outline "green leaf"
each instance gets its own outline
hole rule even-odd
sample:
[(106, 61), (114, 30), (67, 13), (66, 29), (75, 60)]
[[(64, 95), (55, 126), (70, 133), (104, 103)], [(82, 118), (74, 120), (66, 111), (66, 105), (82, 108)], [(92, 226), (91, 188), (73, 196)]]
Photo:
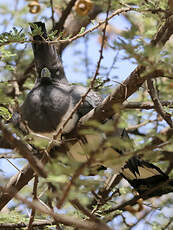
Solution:
[(81, 33), (85, 32), (85, 27), (81, 27), (79, 34), (83, 34)]
[(5, 120), (9, 120), (12, 116), (12, 114), (8, 111), (9, 110), (4, 107), (0, 107), (0, 116), (2, 116)]
[(42, 29), (39, 27), (37, 27), (39, 26), (33, 23), (29, 23), (29, 24), (33, 29), (34, 30), (30, 33), (29, 31), (29, 33), (32, 37), (37, 35), (41, 35), (39, 36), (43, 35)]

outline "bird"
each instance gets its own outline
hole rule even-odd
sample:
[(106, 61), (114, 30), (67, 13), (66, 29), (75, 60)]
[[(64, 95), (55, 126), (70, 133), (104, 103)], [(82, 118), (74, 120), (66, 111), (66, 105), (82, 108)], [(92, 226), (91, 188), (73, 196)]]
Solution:
[[(70, 112), (79, 101), (89, 88), (79, 85), (73, 85), (69, 83), (66, 77), (63, 69), (61, 60), (57, 53), (55, 45), (47, 43), (49, 42), (45, 40), (48, 39), (45, 24), (41, 22), (36, 22), (31, 25), (31, 30), (34, 31), (34, 28), (40, 28), (41, 32), (41, 35), (34, 35), (33, 38), (32, 48), (33, 50), (37, 73), (37, 77), (33, 88), (27, 95), (20, 109), (22, 120), (26, 121), (28, 126), (31, 131), (35, 133), (39, 133), (45, 135), (56, 132), (61, 125), (64, 120), (68, 117)], [(63, 134), (70, 133), (74, 129), (79, 119), (91, 110), (96, 107), (102, 102), (102, 98), (99, 94), (92, 90), (90, 90), (82, 104), (79, 107), (67, 124), (63, 130)]]
[[(72, 110), (79, 101), (83, 95), (87, 92), (88, 88), (80, 85), (73, 85), (68, 82), (65, 74), (60, 56), (57, 53), (55, 45), (49, 42), (45, 25), (43, 22), (35, 22), (31, 24), (32, 32), (39, 29), (42, 34), (33, 35), (32, 47), (37, 71), (37, 77), (34, 85), (30, 92), (29, 92), (20, 108), (21, 118), (26, 122), (28, 127), (31, 132), (41, 134), (47, 136), (52, 136), (61, 126), (64, 120), (66, 120)], [(136, 156), (131, 157), (125, 162), (121, 162), (120, 166), (114, 165), (114, 161), (112, 160), (116, 155), (117, 161), (121, 158), (118, 157), (129, 151), (131, 143), (128, 133), (124, 129), (121, 135), (123, 141), (130, 144), (123, 148), (116, 147), (116, 144), (110, 144), (108, 148), (104, 149), (101, 149), (101, 155), (102, 160), (99, 159), (99, 166), (104, 168), (111, 167), (116, 168), (116, 172), (121, 174), (123, 178), (127, 180), (134, 189), (142, 195), (154, 187), (163, 182), (168, 180), (170, 178), (161, 169), (153, 164), (143, 160)], [(80, 118), (87, 114), (87, 113), (101, 104), (103, 100), (100, 94), (91, 89), (83, 102), (76, 111), (63, 130), (64, 135), (72, 132), (77, 125)], [(85, 135), (85, 141), (81, 140), (77, 143), (78, 147), (71, 145), (69, 152), (69, 155), (74, 159), (81, 162), (85, 161), (88, 159), (86, 147), (94, 146), (94, 148), (99, 145), (100, 141), (107, 137), (103, 134), (94, 134), (90, 135)], [(164, 189), (157, 189), (149, 196), (165, 194)], [(18, 116), (14, 115), (14, 121), (18, 120)], [(106, 163), (109, 154), (112, 158)], [(81, 152), (85, 153), (82, 156)]]

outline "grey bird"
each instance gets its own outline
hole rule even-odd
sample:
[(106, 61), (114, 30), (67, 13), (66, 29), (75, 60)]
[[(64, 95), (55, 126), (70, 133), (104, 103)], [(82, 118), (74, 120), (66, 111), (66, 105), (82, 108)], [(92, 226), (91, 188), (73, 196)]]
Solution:
[[(68, 82), (63, 69), (60, 57), (58, 56), (55, 45), (51, 44), (48, 44), (47, 38), (47, 34), (45, 24), (41, 22), (35, 22), (34, 25), (41, 29), (42, 34), (33, 36), (33, 41), (32, 45), (36, 66), (37, 73), (38, 77), (32, 90), (28, 94), (21, 108), (22, 119), (26, 121), (29, 128), (33, 132), (42, 134), (55, 132), (60, 126), (62, 121), (66, 119), (71, 111), (81, 98), (86, 92), (88, 88), (78, 85), (70, 85)], [(87, 113), (92, 109), (96, 107), (100, 104), (102, 100), (101, 96), (92, 90), (91, 90), (86, 97), (84, 101), (79, 108), (75, 113), (68, 123), (62, 133), (70, 133), (75, 127), (79, 119)], [(34, 30), (31, 24), (31, 30)]]

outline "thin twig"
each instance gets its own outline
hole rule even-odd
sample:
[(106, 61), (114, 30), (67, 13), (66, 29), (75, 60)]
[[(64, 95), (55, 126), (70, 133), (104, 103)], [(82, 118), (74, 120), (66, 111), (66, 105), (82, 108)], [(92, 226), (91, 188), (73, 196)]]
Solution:
[(70, 202), (74, 207), (79, 209), (83, 214), (89, 217), (92, 221), (97, 222), (99, 223), (100, 221), (96, 216), (88, 211), (79, 201), (80, 200), (75, 199), (74, 200), (70, 200)]
[(147, 120), (143, 122), (136, 125), (130, 126), (127, 128), (125, 129), (128, 131), (132, 130), (137, 129), (146, 125), (150, 123), (155, 122), (155, 120)]
[(168, 229), (168, 228), (173, 222), (173, 218), (170, 218), (170, 219), (166, 225), (161, 229), (163, 230)]
[(18, 172), (21, 172), (19, 168), (14, 165), (8, 158), (4, 157)]
[(130, 230), (132, 229), (139, 224), (140, 222), (144, 220), (151, 211), (152, 210), (149, 210), (145, 211), (143, 215), (137, 220), (135, 224), (134, 224), (130, 227), (127, 229)]
[[(86, 31), (82, 33), (80, 33), (71, 38), (63, 39), (64, 40), (59, 40), (59, 38), (53, 41), (39, 41), (39, 43), (45, 43), (58, 45), (59, 44), (68, 44), (77, 39), (83, 37), (87, 34), (92, 32), (98, 28), (105, 23), (105, 20), (101, 21), (97, 24), (97, 25), (90, 29), (89, 29)], [(130, 11), (134, 11), (132, 10), (136, 11), (135, 8), (129, 7), (128, 8), (124, 8), (116, 10), (112, 15), (108, 17), (108, 20), (112, 19), (113, 17), (122, 13), (124, 13)], [(2, 46), (9, 45), (14, 43), (16, 44), (33, 43), (33, 40), (25, 40), (21, 41), (12, 40), (8, 41), (0, 43), (0, 47)]]
[(127, 223), (126, 218), (123, 214), (119, 215), (122, 217), (122, 221), (125, 226), (129, 229), (132, 225)]
[(84, 38), (84, 49), (85, 47), (84, 52), (85, 57), (84, 58), (85, 66), (86, 76), (88, 80), (90, 77), (89, 73), (90, 74), (89, 62), (88, 49), (88, 36), (87, 36), (85, 37)]
[[(38, 176), (36, 175), (34, 180), (33, 191), (33, 201), (37, 200), (37, 192), (38, 180)], [(35, 208), (32, 208), (32, 209), (29, 222), (27, 229), (28, 230), (32, 230), (34, 220), (35, 216)]]
[(168, 112), (165, 112), (160, 101), (156, 90), (154, 86), (153, 81), (152, 79), (148, 79), (147, 81), (149, 92), (149, 93), (154, 104), (155, 109), (168, 124), (172, 129), (173, 127), (173, 122), (172, 124), (171, 114), (167, 113)]
[[(123, 108), (126, 109), (143, 109), (147, 110), (154, 109), (154, 103), (150, 102), (151, 101), (147, 101), (145, 102), (126, 102), (123, 104)], [(159, 102), (163, 105), (161, 106), (168, 106), (169, 108), (173, 108), (173, 101), (161, 101)]]
[(73, 7), (75, 3), (77, 0), (71, 0), (68, 4), (66, 8), (62, 11), (62, 14), (59, 20), (55, 25), (53, 28), (53, 30), (57, 30), (58, 31), (57, 34), (59, 34), (63, 29), (64, 24)]
[[(97, 24), (97, 25), (90, 29), (82, 33), (78, 34), (71, 38), (69, 38), (62, 40), (47, 41), (47, 43), (52, 44), (68, 44), (77, 39), (83, 37), (87, 34), (92, 32), (98, 28), (103, 24), (105, 23), (105, 20), (101, 21)], [(165, 29), (161, 29), (157, 35), (156, 36), (157, 39), (153, 39), (151, 43), (153, 45), (155, 45), (159, 43), (159, 39), (161, 35), (162, 37), (162, 33), (164, 33), (167, 28), (168, 30), (167, 36), (164, 39), (161, 44), (164, 45), (169, 39), (172, 33), (171, 28), (172, 30), (172, 25), (173, 17), (169, 17), (166, 22), (161, 28), (163, 28)], [(108, 17), (108, 20), (112, 19), (113, 17), (122, 13), (125, 13), (131, 11), (136, 11), (140, 12), (135, 8), (131, 7), (126, 7), (128, 8), (122, 8), (115, 11), (112, 15)], [(33, 43), (33, 41), (31, 40), (18, 41), (14, 40), (13, 42), (12, 40), (6, 42), (0, 43), (0, 47), (5, 45), (9, 45), (13, 43), (21, 44), (26, 43)], [(144, 11), (140, 11), (141, 13)]]
[(54, 15), (54, 11), (53, 0), (50, 0), (51, 11), (52, 15), (51, 13), (52, 24), (52, 28), (54, 28), (55, 22)]

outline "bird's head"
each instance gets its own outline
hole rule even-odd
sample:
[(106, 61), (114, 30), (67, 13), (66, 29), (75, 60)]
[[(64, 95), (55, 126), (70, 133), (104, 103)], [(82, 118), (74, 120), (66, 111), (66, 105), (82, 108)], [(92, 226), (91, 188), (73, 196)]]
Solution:
[[(65, 75), (61, 59), (57, 52), (56, 46), (49, 41), (46, 29), (45, 24), (41, 22), (35, 22), (30, 25), (32, 33), (33, 33), (33, 41), (32, 46), (35, 59), (36, 68), (38, 76), (41, 77), (42, 73), (42, 71), (45, 67), (48, 69), (51, 74), (51, 78), (55, 78), (61, 82), (63, 83), (67, 83), (68, 82)], [(39, 32), (40, 29), (41, 34), (34, 34), (38, 32)]]

